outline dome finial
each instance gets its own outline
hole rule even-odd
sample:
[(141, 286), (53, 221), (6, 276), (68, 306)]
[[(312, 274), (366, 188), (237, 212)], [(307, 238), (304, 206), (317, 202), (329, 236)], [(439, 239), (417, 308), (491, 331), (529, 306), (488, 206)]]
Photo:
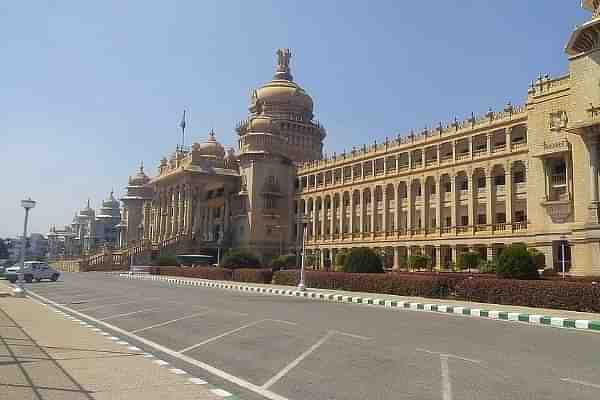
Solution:
[(277, 68), (276, 73), (274, 77), (275, 79), (279, 79), (292, 81), (293, 79), (291, 72), (290, 65), (290, 61), (292, 54), (289, 48), (281, 48), (277, 50), (276, 54), (278, 58), (277, 64)]

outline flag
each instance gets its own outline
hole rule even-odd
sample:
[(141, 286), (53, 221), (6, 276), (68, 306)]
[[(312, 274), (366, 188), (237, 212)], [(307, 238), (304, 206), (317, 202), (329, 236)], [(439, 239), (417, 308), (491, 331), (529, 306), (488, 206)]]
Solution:
[(184, 109), (182, 118), (179, 124), (179, 127), (183, 130), (185, 130), (186, 126), (185, 111)]

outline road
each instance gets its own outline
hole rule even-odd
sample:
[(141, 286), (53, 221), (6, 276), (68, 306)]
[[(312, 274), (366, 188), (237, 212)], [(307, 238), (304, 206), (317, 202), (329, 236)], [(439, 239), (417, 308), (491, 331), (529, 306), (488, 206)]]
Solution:
[[(600, 399), (600, 334), (457, 316), (446, 314), (384, 309), (361, 305), (328, 303), (301, 299), (198, 287), (171, 286), (161, 281), (127, 280), (101, 273), (64, 274), (59, 282), (29, 283), (28, 289), (44, 297), (114, 326), (133, 335), (128, 340), (178, 366), (219, 385), (242, 399), (314, 400), (461, 399), (572, 399)], [(152, 348), (150, 342), (161, 346)]]

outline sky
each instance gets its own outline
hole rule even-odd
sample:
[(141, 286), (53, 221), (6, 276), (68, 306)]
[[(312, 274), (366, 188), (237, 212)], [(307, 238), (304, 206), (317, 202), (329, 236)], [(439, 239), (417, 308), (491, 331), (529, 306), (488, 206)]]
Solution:
[(178, 124), (183, 108), (190, 109), (186, 142), (204, 141), (212, 128), (220, 142), (229, 147), (236, 144), (235, 123), (247, 117), (250, 91), (273, 78), (277, 48), (292, 48), (291, 68), (295, 79), (314, 98), (316, 118), (326, 127), (325, 151), (329, 154), (430, 126), (494, 109), (499, 110), (508, 102), (524, 104), (529, 83), (541, 73), (556, 76), (569, 71), (564, 47), (574, 26), (590, 18), (587, 12), (579, 8), (579, 0), (558, 0), (329, 1), (258, 1), (132, 1), (105, 0), (100, 2), (8, 0), (0, 4), (0, 238), (22, 233), (24, 213), (19, 200), (30, 197), (38, 202), (30, 217), (30, 231), (46, 233), (51, 225), (69, 225), (75, 212), (84, 207), (88, 197), (95, 209), (114, 189), (116, 197), (122, 195), (128, 179), (143, 160), (147, 174), (155, 175), (160, 158), (171, 153), (181, 140)]

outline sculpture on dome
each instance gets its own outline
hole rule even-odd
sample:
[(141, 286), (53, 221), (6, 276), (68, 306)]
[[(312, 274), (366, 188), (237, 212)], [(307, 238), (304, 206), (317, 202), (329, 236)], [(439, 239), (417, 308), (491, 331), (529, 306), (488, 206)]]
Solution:
[(277, 72), (282, 72), (289, 73), (290, 69), (289, 65), (292, 54), (289, 48), (280, 49), (282, 48), (278, 49), (276, 53), (278, 57), (278, 63)]

